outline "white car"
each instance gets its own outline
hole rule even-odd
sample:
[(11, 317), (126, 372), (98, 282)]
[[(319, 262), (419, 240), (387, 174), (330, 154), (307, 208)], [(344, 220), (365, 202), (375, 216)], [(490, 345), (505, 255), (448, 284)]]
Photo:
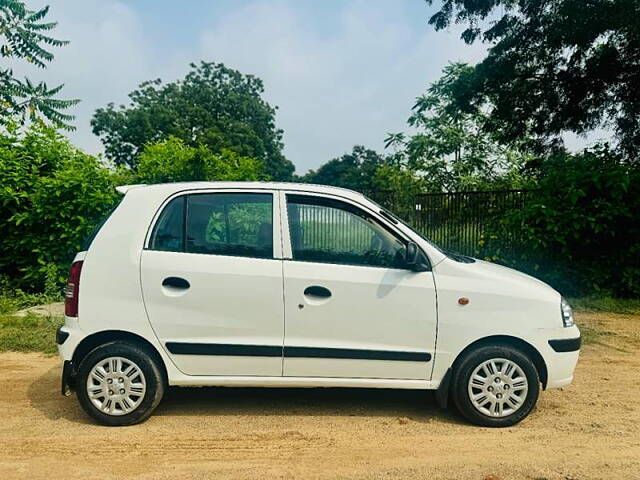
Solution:
[(62, 394), (73, 388), (86, 412), (104, 425), (130, 425), (147, 419), (158, 405), (168, 386), (361, 387), (435, 390), (438, 403), (446, 407), (449, 397), (468, 421), (485, 426), (509, 426), (521, 421), (534, 407), (541, 388), (565, 387), (572, 381), (580, 347), (580, 333), (573, 320), (571, 308), (554, 289), (532, 277), (498, 265), (442, 251), (380, 206), (355, 192), (334, 187), (281, 183), (193, 183), (118, 187), (124, 199), (75, 258), (66, 291), (65, 324), (58, 330), (57, 341), (63, 361)]

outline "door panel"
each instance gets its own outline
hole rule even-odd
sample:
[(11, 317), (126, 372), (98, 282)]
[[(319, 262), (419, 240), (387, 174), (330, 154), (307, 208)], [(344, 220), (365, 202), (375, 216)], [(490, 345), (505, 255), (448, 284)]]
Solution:
[[(282, 260), (275, 260), (218, 256), (145, 250), (142, 255), (142, 280), (145, 305), (154, 330), (163, 345), (170, 343), (168, 350), (176, 366), (185, 374), (195, 375), (282, 375), (283, 314), (282, 295)], [(183, 278), (191, 284), (187, 290), (174, 290), (161, 284), (168, 276)], [(260, 350), (260, 345), (273, 348)]]
[[(285, 292), (285, 345), (284, 376), (384, 378), (427, 379), (431, 369), (430, 359), (435, 347), (435, 328), (436, 324), (435, 291), (431, 272), (416, 273), (404, 270), (399, 270), (290, 261), (284, 261)], [(318, 300), (303, 294), (309, 285), (322, 286), (331, 291), (331, 298)], [(309, 349), (296, 352), (297, 347), (314, 347)]]
[(272, 194), (239, 192), (195, 193), (171, 200), (160, 216), (141, 259), (141, 278), (144, 302), (150, 322), (157, 336), (178, 368), (188, 375), (252, 375), (281, 376), (284, 327), (282, 260), (273, 258), (273, 246), (280, 243), (279, 227), (279, 212), (273, 212)]
[(417, 379), (430, 378), (432, 355), (435, 347), (436, 315), (435, 287), (432, 272), (415, 272), (400, 268), (405, 246), (391, 229), (352, 204), (347, 205), (341, 200), (287, 194), (287, 218), (291, 235), (284, 236), (294, 259), (284, 261), (285, 327), (284, 376)]

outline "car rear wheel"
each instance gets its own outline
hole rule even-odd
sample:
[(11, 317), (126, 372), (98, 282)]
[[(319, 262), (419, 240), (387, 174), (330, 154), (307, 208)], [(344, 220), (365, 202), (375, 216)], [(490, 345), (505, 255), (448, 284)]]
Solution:
[(539, 396), (540, 384), (538, 372), (533, 362), (524, 353), (513, 347), (506, 345), (483, 346), (466, 354), (455, 369), (452, 381), (454, 401), (459, 410), (469, 421), (482, 426), (503, 427), (514, 425), (524, 419), (533, 409)]
[(150, 416), (160, 402), (164, 393), (164, 381), (160, 370), (153, 357), (145, 349), (133, 344), (120, 342), (113, 342), (98, 347), (88, 354), (81, 363), (76, 381), (77, 396), (82, 407), (88, 414), (101, 423), (114, 426), (130, 425), (144, 421)]

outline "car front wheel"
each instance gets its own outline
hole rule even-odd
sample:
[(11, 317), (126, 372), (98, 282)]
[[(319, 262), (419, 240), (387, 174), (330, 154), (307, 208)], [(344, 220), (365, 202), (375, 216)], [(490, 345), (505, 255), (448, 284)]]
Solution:
[(494, 346), (483, 346), (466, 354), (455, 370), (452, 380), (454, 401), (459, 410), (469, 421), (482, 426), (503, 427), (514, 425), (524, 419), (533, 409), (539, 396), (540, 384), (538, 372), (533, 362), (526, 355), (516, 348), (504, 344)]
[(100, 423), (113, 426), (130, 425), (141, 422), (148, 418), (159, 403), (164, 393), (164, 384), (162, 374), (152, 356), (144, 349), (129, 343), (113, 342), (98, 347), (88, 354), (81, 363), (76, 381), (77, 396), (81, 405), (86, 412)]

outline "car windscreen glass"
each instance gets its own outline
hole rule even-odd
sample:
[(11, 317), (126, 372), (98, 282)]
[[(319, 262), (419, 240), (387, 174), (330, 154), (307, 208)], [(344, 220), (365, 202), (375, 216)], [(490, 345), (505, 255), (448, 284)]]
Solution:
[(474, 258), (459, 253), (442, 247), (438, 245), (421, 232), (415, 229), (402, 219), (393, 213), (373, 201), (368, 199), (380, 209), (380, 213), (384, 216), (392, 219), (408, 228), (444, 255), (453, 260), (462, 263), (471, 263), (476, 262)]

